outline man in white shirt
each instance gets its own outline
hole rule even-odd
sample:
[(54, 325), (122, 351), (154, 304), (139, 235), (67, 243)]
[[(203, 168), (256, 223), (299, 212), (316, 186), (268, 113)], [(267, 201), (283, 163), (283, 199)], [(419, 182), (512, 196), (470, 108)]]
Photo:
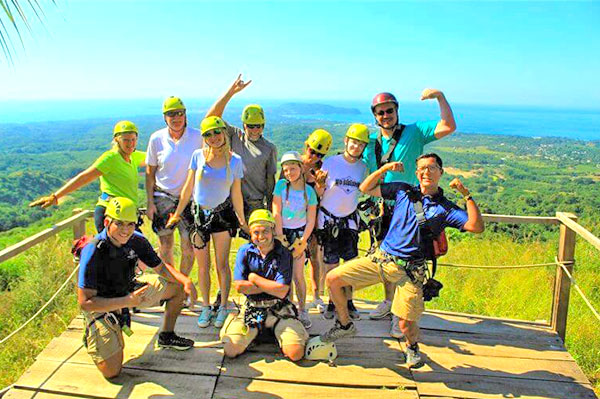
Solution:
[[(165, 225), (171, 213), (175, 211), (186, 177), (192, 155), (195, 150), (202, 147), (202, 137), (199, 130), (187, 126), (186, 109), (180, 98), (170, 97), (163, 102), (163, 115), (167, 127), (157, 131), (151, 135), (148, 146), (147, 153), (146, 189), (147, 195), (147, 218), (152, 221), (153, 229), (159, 237), (160, 257), (170, 264), (174, 264), (173, 254), (174, 236), (174, 229), (167, 229)], [(190, 236), (194, 223), (189, 204), (182, 216), (182, 220), (178, 225), (181, 249), (180, 271), (188, 276), (193, 266), (194, 255)]]

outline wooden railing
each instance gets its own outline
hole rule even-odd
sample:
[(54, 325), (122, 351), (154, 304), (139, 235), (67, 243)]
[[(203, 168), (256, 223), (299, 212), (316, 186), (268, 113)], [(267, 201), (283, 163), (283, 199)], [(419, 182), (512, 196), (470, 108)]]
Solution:
[[(498, 223), (519, 224), (528, 223), (548, 225), (559, 225), (559, 247), (557, 257), (555, 288), (553, 298), (552, 315), (550, 327), (564, 340), (565, 339), (571, 284), (571, 280), (560, 265), (562, 263), (572, 276), (575, 257), (575, 241), (577, 234), (600, 251), (600, 239), (577, 223), (577, 216), (571, 213), (557, 212), (555, 217), (545, 217), (483, 214), (486, 223)], [(66, 229), (72, 228), (74, 239), (78, 238), (85, 234), (85, 220), (91, 217), (93, 212), (89, 210), (73, 210), (73, 216), (60, 222), (52, 227), (30, 237), (12, 246), (0, 251), (0, 262), (7, 260)]]
[(72, 227), (74, 239), (78, 238), (85, 235), (85, 221), (93, 215), (93, 211), (87, 210), (75, 209), (73, 212), (73, 216), (60, 222), (55, 225), (20, 242), (0, 251), (0, 262), (5, 261), (23, 252), (39, 243), (40, 243), (62, 231)]

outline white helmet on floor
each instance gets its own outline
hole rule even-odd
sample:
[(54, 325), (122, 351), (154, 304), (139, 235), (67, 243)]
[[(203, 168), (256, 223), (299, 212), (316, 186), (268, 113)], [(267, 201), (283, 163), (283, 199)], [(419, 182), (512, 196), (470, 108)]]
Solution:
[(307, 343), (305, 351), (305, 358), (308, 360), (319, 360), (332, 361), (337, 358), (337, 350), (336, 346), (334, 342), (323, 342), (319, 336), (317, 336), (310, 339)]

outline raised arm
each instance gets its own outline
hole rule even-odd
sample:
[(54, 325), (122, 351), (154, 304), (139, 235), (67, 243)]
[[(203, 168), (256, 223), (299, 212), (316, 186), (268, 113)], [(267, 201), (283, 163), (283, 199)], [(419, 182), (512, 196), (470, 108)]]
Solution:
[(452, 110), (444, 95), (440, 90), (434, 89), (425, 89), (421, 96), (421, 100), (424, 100), (436, 98), (438, 101), (440, 109), (440, 120), (437, 125), (434, 134), (436, 139), (440, 139), (451, 134), (456, 130), (456, 124)]
[(404, 171), (403, 162), (390, 162), (385, 164), (380, 168), (371, 174), (366, 177), (364, 181), (360, 184), (359, 189), (362, 192), (369, 195), (377, 197), (381, 197), (382, 196), (380, 187), (380, 183), (382, 179), (386, 172), (391, 171), (400, 172)]
[(30, 203), (29, 207), (41, 206), (42, 208), (46, 208), (52, 205), (58, 205), (58, 199), (81, 188), (99, 178), (103, 174), (99, 170), (92, 166), (91, 166), (80, 173), (72, 179), (70, 180), (62, 187), (54, 193), (49, 196), (42, 197), (37, 200)]
[(479, 209), (477, 205), (473, 199), (469, 191), (457, 177), (450, 182), (450, 187), (460, 193), (464, 198), (466, 202), (467, 211), (468, 219), (463, 228), (466, 231), (473, 233), (482, 233), (485, 228), (483, 218)]
[(216, 101), (206, 113), (205, 117), (214, 116), (222, 117), (224, 110), (228, 103), (235, 94), (241, 91), (251, 83), (252, 81), (245, 82), (241, 79), (242, 75), (240, 74), (223, 95), (219, 98)]

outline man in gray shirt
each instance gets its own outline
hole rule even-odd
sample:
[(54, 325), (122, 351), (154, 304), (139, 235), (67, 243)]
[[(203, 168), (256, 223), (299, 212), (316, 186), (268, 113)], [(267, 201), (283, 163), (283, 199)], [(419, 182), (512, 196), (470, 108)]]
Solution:
[[(251, 104), (245, 107), (242, 113), (243, 130), (227, 124), (227, 134), (230, 141), (232, 150), (240, 156), (243, 162), (244, 176), (242, 183), (242, 192), (244, 200), (244, 212), (247, 218), (254, 209), (272, 209), (272, 199), (275, 182), (275, 174), (277, 170), (277, 151), (275, 145), (262, 137), (265, 124), (264, 110), (259, 105)], [(240, 74), (228, 89), (209, 109), (205, 117), (216, 116), (221, 117), (227, 104), (235, 94), (243, 90), (252, 81), (244, 82)]]

